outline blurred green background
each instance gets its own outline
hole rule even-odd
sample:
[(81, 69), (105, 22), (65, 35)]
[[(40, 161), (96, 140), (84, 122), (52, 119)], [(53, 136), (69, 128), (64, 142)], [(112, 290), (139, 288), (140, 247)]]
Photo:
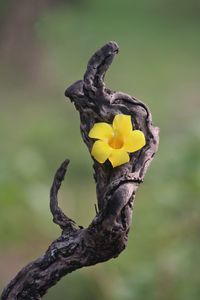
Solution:
[(177, 300), (200, 299), (200, 123), (200, 0), (142, 0), (138, 1), (96, 0), (27, 0), (16, 1), (15, 0), (0, 1), (0, 200), (0, 285), (1, 289), (25, 264), (39, 256), (60, 233), (59, 229), (53, 224), (49, 208), (49, 191), (55, 170), (65, 158), (70, 158), (71, 162), (67, 176), (59, 195), (62, 208), (81, 225), (87, 226), (95, 215), (94, 204), (96, 200), (93, 178), (92, 161), (79, 133), (79, 117), (70, 101), (64, 97), (64, 89), (75, 81), (82, 78), (88, 60), (94, 51), (110, 40), (114, 40), (119, 44), (121, 51), (114, 62), (106, 77), (107, 86), (114, 90), (121, 90), (144, 100), (152, 111), (154, 124), (160, 127), (160, 146), (159, 151), (146, 176), (144, 184), (140, 187), (136, 199), (128, 247), (117, 259), (85, 269), (79, 270), (67, 276), (48, 292), (44, 299), (104, 300)]

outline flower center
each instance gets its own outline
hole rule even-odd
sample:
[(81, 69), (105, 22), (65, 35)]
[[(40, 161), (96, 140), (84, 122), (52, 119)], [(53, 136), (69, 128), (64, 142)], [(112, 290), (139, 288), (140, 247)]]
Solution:
[(115, 137), (110, 138), (108, 142), (109, 146), (113, 148), (114, 149), (121, 149), (123, 146), (123, 139), (118, 136), (113, 136)]

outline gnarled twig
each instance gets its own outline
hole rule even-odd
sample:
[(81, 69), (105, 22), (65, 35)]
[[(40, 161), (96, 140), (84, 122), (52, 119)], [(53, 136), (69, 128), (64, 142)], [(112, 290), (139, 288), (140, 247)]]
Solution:
[(118, 92), (114, 92), (106, 88), (103, 79), (106, 72), (119, 50), (118, 45), (114, 42), (109, 42), (96, 52), (89, 61), (84, 79), (76, 82), (66, 90), (65, 95), (71, 99), (80, 114), (81, 128), (82, 137), (91, 152), (92, 141), (88, 136), (89, 131), (96, 122), (102, 122), (112, 123), (113, 117), (117, 114), (124, 114), (131, 115), (134, 128), (142, 130), (145, 135), (146, 140), (146, 144), (141, 150), (131, 154), (129, 163), (120, 166), (113, 169), (109, 161), (101, 164), (94, 160), (94, 166), (98, 207), (98, 212), (88, 228), (79, 228), (75, 226), (75, 222), (66, 216), (58, 206), (57, 195), (59, 189), (66, 172), (69, 161), (67, 160), (62, 163), (55, 175), (50, 195), (50, 208), (53, 215), (53, 221), (61, 227), (62, 233), (60, 237), (52, 243), (46, 252), (39, 258), (22, 269), (4, 290), (1, 299), (4, 300), (22, 299), (31, 300), (41, 299), (48, 289), (55, 284), (63, 276), (79, 268), (96, 264), (118, 256), (127, 245), (128, 233), (130, 228), (132, 216), (133, 203), (136, 191), (139, 185), (143, 180), (147, 169), (158, 147), (158, 128), (152, 126), (152, 122), (151, 113), (144, 103), (124, 93)]

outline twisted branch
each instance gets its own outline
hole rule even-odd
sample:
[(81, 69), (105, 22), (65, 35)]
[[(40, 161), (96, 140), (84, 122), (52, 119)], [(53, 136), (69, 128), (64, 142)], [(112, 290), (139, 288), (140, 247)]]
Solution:
[(112, 123), (113, 117), (117, 114), (121, 113), (131, 115), (134, 128), (142, 130), (145, 135), (146, 141), (146, 145), (141, 150), (131, 154), (129, 163), (125, 164), (113, 169), (109, 161), (101, 164), (94, 160), (94, 166), (98, 207), (97, 214), (91, 223), (88, 228), (78, 228), (73, 220), (66, 216), (58, 206), (57, 194), (65, 175), (70, 160), (65, 160), (57, 171), (52, 186), (50, 194), (50, 207), (53, 217), (53, 221), (61, 227), (62, 231), (61, 236), (52, 243), (43, 255), (22, 269), (3, 291), (1, 298), (3, 300), (11, 300), (15, 299), (26, 300), (32, 300), (41, 299), (45, 292), (65, 275), (79, 268), (96, 264), (117, 257), (126, 246), (132, 218), (133, 203), (136, 191), (139, 185), (143, 180), (148, 167), (158, 147), (158, 128), (152, 126), (152, 122), (151, 113), (145, 104), (133, 97), (121, 92), (114, 92), (105, 87), (104, 78), (106, 72), (119, 50), (118, 45), (114, 42), (109, 42), (94, 54), (89, 61), (83, 80), (77, 81), (65, 91), (65, 95), (71, 99), (80, 114), (81, 132), (84, 141), (91, 152), (92, 143), (87, 134), (95, 122), (103, 122)]

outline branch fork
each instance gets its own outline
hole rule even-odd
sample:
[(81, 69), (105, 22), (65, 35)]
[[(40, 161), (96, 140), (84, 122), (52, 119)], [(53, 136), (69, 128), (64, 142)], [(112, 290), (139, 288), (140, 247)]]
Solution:
[(115, 92), (107, 88), (104, 83), (104, 77), (114, 58), (119, 51), (118, 45), (114, 42), (109, 42), (96, 52), (89, 61), (83, 79), (76, 82), (66, 89), (65, 94), (74, 104), (80, 115), (80, 126), (82, 137), (90, 152), (93, 142), (88, 136), (89, 131), (96, 122), (112, 123), (113, 117), (117, 114), (124, 114), (131, 115), (134, 128), (142, 131), (146, 139), (146, 145), (140, 150), (130, 155), (130, 161), (114, 169), (107, 160), (103, 165), (94, 160), (94, 178), (96, 183), (97, 203), (98, 207), (96, 215), (89, 226), (85, 228), (80, 227), (62, 211), (58, 204), (57, 194), (67, 171), (69, 160), (65, 160), (56, 172), (50, 193), (50, 209), (53, 216), (53, 220), (62, 230), (60, 237), (54, 241), (43, 255), (22, 269), (3, 291), (1, 299), (6, 300), (18, 299), (23, 300), (36, 300), (41, 299), (43, 295), (65, 275), (85, 266), (93, 265), (116, 257), (126, 248), (132, 217), (133, 205), (137, 189), (144, 179), (145, 174), (158, 148), (159, 134), (159, 129), (153, 126), (151, 114), (146, 105), (136, 98), (121, 92)]

